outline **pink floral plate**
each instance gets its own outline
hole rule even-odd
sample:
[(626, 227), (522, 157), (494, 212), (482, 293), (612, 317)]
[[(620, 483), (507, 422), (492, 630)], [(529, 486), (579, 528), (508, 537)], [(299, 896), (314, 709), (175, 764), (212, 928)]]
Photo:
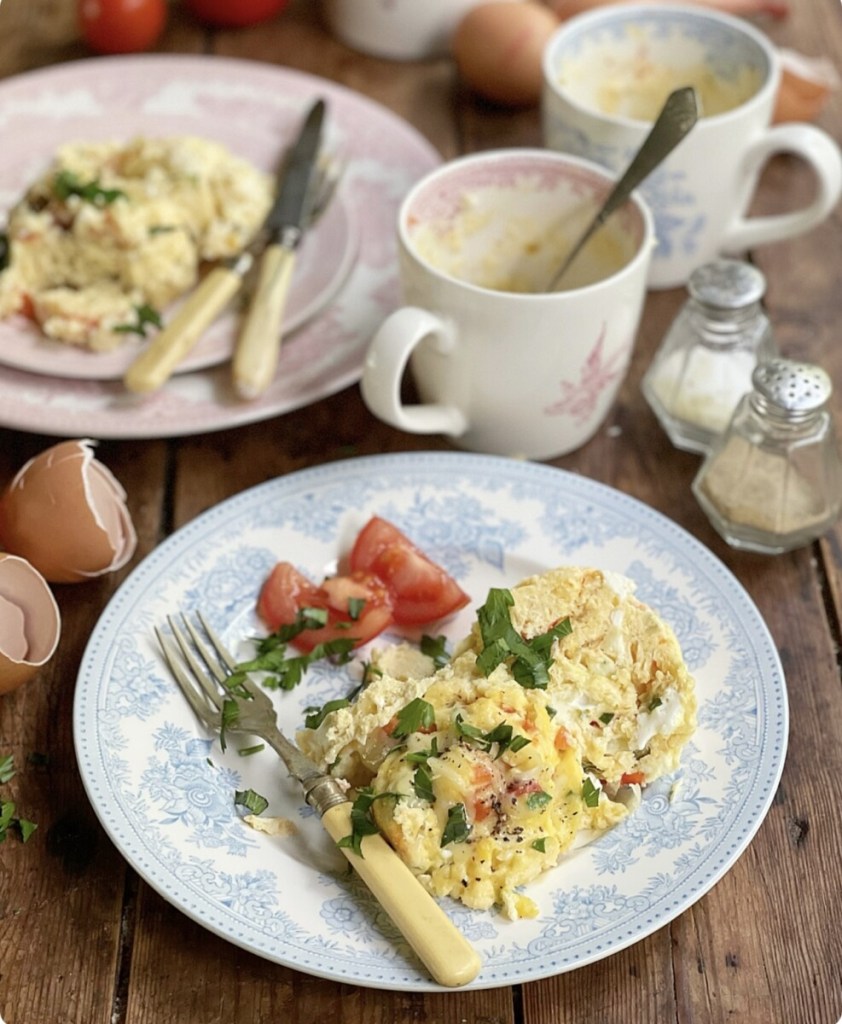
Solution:
[(297, 409), (336, 392), (359, 379), (365, 352), (374, 330), (399, 301), (395, 227), (398, 206), (413, 183), (441, 162), (439, 154), (417, 131), (387, 109), (346, 88), (305, 73), (256, 62), (210, 56), (140, 55), (79, 61), (31, 72), (0, 82), (0, 131), (17, 140), (0, 158), (0, 208), (7, 209), (20, 197), (20, 182), (33, 179), (55, 147), (65, 141), (150, 135), (196, 134), (215, 139), (269, 172), (278, 164), (279, 140), (290, 137), (307, 105), (319, 95), (328, 103), (327, 146), (347, 164), (335, 208), (325, 215), (324, 228), (331, 230), (333, 285), (323, 285), (315, 301), (324, 300), (284, 343), (276, 379), (260, 400), (241, 402), (231, 389), (227, 364), (184, 373), (172, 378), (158, 393), (141, 397), (128, 394), (119, 381), (64, 372), (53, 362), (48, 376), (43, 368), (0, 366), (0, 425), (54, 436), (108, 438), (148, 438), (199, 434), (265, 419)]

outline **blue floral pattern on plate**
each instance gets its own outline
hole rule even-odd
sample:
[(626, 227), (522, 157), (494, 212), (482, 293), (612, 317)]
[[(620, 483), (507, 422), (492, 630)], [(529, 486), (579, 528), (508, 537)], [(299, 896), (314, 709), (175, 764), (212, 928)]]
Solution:
[[(330, 570), (372, 513), (389, 518), (452, 572), (479, 605), (490, 586), (505, 586), (557, 564), (588, 564), (625, 573), (635, 581), (638, 595), (673, 623), (698, 684), (699, 730), (685, 752), (680, 773), (647, 789), (640, 809), (623, 825), (573, 854), (529, 889), (543, 911), (535, 920), (511, 922), (449, 902), (444, 907), (480, 951), (485, 966), (472, 987), (494, 987), (542, 978), (611, 954), (661, 927), (699, 899), (732, 865), (761, 824), (778, 783), (786, 749), (788, 710), (785, 684), (777, 651), (755, 606), (735, 578), (709, 551), (664, 516), (614, 489), (545, 465), (455, 452), (370, 456), (294, 473), (249, 490), (205, 512), (164, 542), (135, 570), (111, 600), (91, 637), (79, 672), (74, 711), (74, 737), (83, 780), (95, 810), (120, 851), (145, 880), (181, 910), (224, 938), (264, 957), (318, 976), (379, 988), (415, 991), (436, 989), (392, 925), (352, 873), (269, 750), (244, 758), (204, 734), (171, 681), (155, 648), (153, 628), (175, 610), (202, 607), (238, 654), (246, 655), (261, 628), (253, 610), (260, 583), (276, 560), (287, 557), (316, 578)], [(304, 708), (350, 692), (356, 682), (352, 669), (319, 663), (295, 692), (276, 694), (280, 723), (289, 735), (302, 725)], [(293, 821), (296, 833), (282, 838), (256, 833), (243, 823), (233, 803), (233, 790), (251, 787), (268, 798), (268, 813)], [(451, 641), (465, 635), (475, 614), (470, 606), (442, 627)]]

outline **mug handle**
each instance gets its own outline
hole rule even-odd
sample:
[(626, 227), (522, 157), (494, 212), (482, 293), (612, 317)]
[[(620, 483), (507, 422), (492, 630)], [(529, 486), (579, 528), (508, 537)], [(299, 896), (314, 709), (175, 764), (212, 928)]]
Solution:
[(808, 231), (827, 217), (842, 193), (842, 153), (833, 139), (821, 130), (810, 125), (793, 123), (773, 127), (749, 149), (746, 159), (750, 170), (759, 169), (775, 154), (790, 153), (800, 157), (810, 164), (816, 175), (818, 187), (816, 198), (808, 205), (790, 213), (762, 217), (738, 218), (727, 231), (720, 248), (726, 251), (745, 250), (761, 244), (787, 239)]
[(424, 339), (428, 339), (436, 352), (446, 355), (454, 349), (456, 342), (456, 331), (453, 327), (427, 311), (416, 307), (404, 307), (392, 313), (376, 332), (369, 347), (360, 384), (363, 400), (374, 415), (392, 426), (414, 433), (439, 433), (456, 436), (463, 434), (468, 426), (465, 415), (456, 407), (436, 404), (403, 405), (400, 396), (401, 381), (413, 349)]

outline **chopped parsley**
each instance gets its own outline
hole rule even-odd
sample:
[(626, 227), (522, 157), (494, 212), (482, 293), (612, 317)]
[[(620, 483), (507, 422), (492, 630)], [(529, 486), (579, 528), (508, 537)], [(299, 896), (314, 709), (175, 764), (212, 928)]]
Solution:
[(333, 712), (342, 708), (350, 706), (350, 700), (343, 698), (338, 698), (327, 702), (319, 708), (309, 709), (310, 713), (305, 716), (304, 723), (306, 728), (311, 729), (317, 729), (328, 715)]
[(353, 637), (343, 637), (317, 644), (308, 654), (287, 656), (288, 642), (305, 630), (322, 628), (326, 624), (327, 614), (324, 609), (302, 608), (298, 612), (294, 623), (281, 626), (268, 636), (256, 640), (256, 657), (237, 664), (226, 685), (232, 692), (246, 674), (257, 671), (267, 673), (261, 684), (268, 689), (292, 690), (301, 681), (307, 668), (315, 661), (325, 658), (335, 658), (339, 664), (344, 664), (349, 660), (354, 643)]
[(450, 656), (446, 648), (446, 638), (443, 634), (433, 638), (425, 633), (421, 638), (420, 645), (421, 652), (432, 659), (436, 668), (440, 668), (449, 663)]
[(268, 800), (258, 793), (251, 789), (241, 791), (235, 791), (234, 802), (235, 806), (241, 806), (247, 809), (251, 813), (259, 815), (268, 807)]
[(409, 752), (404, 755), (404, 760), (409, 764), (426, 764), (430, 758), (438, 756), (437, 738), (433, 737), (430, 747), (425, 750)]
[[(12, 801), (0, 800), (0, 842), (4, 842), (11, 832), (15, 832), (25, 844), (37, 827), (34, 822), (16, 815), (16, 804)], [(8, 755), (0, 759), (0, 783), (8, 783), (17, 774), (14, 765), (13, 755)]]
[(465, 805), (461, 803), (457, 803), (449, 808), (447, 820), (442, 836), (440, 848), (455, 842), (462, 842), (468, 839), (470, 832), (470, 825), (468, 824)]
[(360, 857), (364, 857), (361, 846), (363, 839), (367, 836), (378, 834), (379, 830), (372, 816), (372, 807), (375, 800), (387, 797), (399, 798), (399, 794), (389, 792), (375, 793), (371, 787), (365, 787), (360, 789), (352, 805), (350, 816), (352, 830), (350, 834), (338, 840), (337, 845), (341, 848), (349, 848)]
[(83, 200), (99, 206), (108, 205), (120, 198), (126, 198), (126, 193), (119, 189), (109, 189), (101, 187), (97, 179), (83, 183), (73, 171), (63, 170), (56, 175), (53, 184), (53, 191), (56, 197), (63, 201), (74, 195), (79, 197)]
[(586, 806), (590, 807), (594, 807), (598, 806), (600, 795), (600, 789), (590, 778), (586, 777), (582, 789), (582, 797)]
[(134, 307), (136, 318), (135, 322), (115, 325), (112, 330), (117, 333), (135, 333), (142, 337), (146, 337), (146, 333), (147, 327), (152, 326), (159, 329), (162, 327), (162, 320), (160, 314), (151, 306), (147, 304), (144, 304)]
[(399, 711), (396, 716), (397, 722), (391, 733), (392, 737), (398, 739), (406, 737), (415, 732), (432, 730), (435, 726), (435, 711), (431, 704), (419, 697), (412, 700)]
[(531, 846), (532, 848), (541, 853), (546, 853), (546, 837), (542, 837), (532, 841)]
[(516, 631), (511, 622), (509, 609), (515, 603), (511, 592), (501, 588), (491, 588), (485, 603), (477, 612), (483, 648), (476, 662), (480, 669), (487, 677), (500, 664), (508, 661), (515, 679), (525, 688), (546, 689), (549, 679), (549, 668), (552, 646), (557, 638), (568, 635), (572, 630), (569, 618), (565, 618), (546, 632), (527, 641)]
[(515, 752), (523, 748), (531, 742), (527, 737), (520, 735), (514, 735), (512, 726), (507, 723), (500, 723), (492, 730), (484, 732), (464, 721), (461, 714), (457, 714), (455, 720), (457, 734), (467, 739), (484, 751), (489, 752), (496, 744), (497, 748), (495, 760), (501, 756), (508, 748)]
[(0, 232), (0, 271), (1, 271), (7, 268), (10, 262), (10, 244), (7, 232)]
[(541, 809), (547, 806), (552, 799), (550, 794), (542, 790), (538, 790), (529, 793), (526, 802), (528, 807), (533, 810)]
[(433, 789), (432, 774), (428, 764), (425, 762), (418, 765), (413, 776), (413, 788), (416, 795), (420, 798), (426, 800), (430, 803), (434, 803), (436, 798)]
[(608, 724), (612, 721), (615, 716), (613, 712), (606, 712), (599, 716), (599, 721), (604, 724)]
[(662, 705), (662, 701), (660, 697), (654, 696), (649, 703), (648, 707), (648, 711), (651, 712)]
[(241, 756), (250, 756), (259, 752), (265, 749), (265, 743), (259, 743), (246, 747), (238, 748), (238, 754)]

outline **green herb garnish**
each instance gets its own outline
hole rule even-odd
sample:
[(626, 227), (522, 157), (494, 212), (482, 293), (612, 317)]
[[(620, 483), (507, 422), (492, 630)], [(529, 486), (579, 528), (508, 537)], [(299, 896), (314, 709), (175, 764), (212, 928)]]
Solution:
[(410, 764), (426, 764), (430, 758), (438, 756), (437, 738), (433, 737), (430, 747), (424, 750), (405, 753), (404, 760)]
[(420, 645), (421, 652), (432, 659), (436, 668), (440, 668), (449, 663), (450, 657), (446, 648), (446, 638), (443, 634), (433, 638), (425, 633), (421, 638)]
[(483, 649), (477, 659), (477, 665), (487, 677), (500, 663), (509, 662), (513, 676), (525, 688), (545, 689), (549, 680), (549, 667), (553, 642), (559, 637), (568, 635), (572, 630), (569, 618), (564, 619), (544, 633), (527, 641), (517, 633), (511, 622), (509, 609), (515, 603), (510, 591), (498, 588), (491, 588), (485, 603), (478, 611), (478, 619), (483, 645)]
[(250, 756), (259, 752), (266, 748), (264, 743), (259, 743), (248, 747), (238, 748), (238, 754), (241, 756)]
[(372, 807), (375, 800), (387, 797), (398, 799), (400, 794), (388, 792), (376, 794), (371, 787), (365, 787), (360, 789), (352, 805), (350, 816), (352, 830), (350, 834), (338, 840), (337, 845), (341, 848), (351, 848), (358, 856), (363, 857), (361, 845), (363, 840), (366, 836), (378, 834), (379, 830), (372, 817)]
[(541, 853), (546, 853), (546, 837), (541, 837), (541, 838), (533, 840), (531, 844), (532, 848)]
[(311, 729), (317, 729), (328, 715), (334, 711), (350, 706), (350, 700), (343, 698), (340, 698), (326, 702), (321, 708), (312, 709), (310, 713), (305, 716), (304, 723), (306, 728)]
[(447, 820), (439, 847), (444, 847), (454, 842), (463, 842), (469, 837), (471, 829), (467, 821), (465, 804), (457, 803), (448, 810)]
[(352, 597), (348, 599), (348, 614), (351, 620), (355, 621), (359, 620), (366, 603), (365, 599), (357, 597)]
[(433, 706), (421, 698), (415, 698), (400, 710), (397, 714), (397, 723), (391, 733), (392, 737), (396, 739), (403, 738), (415, 732), (432, 730), (435, 726), (435, 712)]
[(550, 794), (542, 790), (538, 790), (529, 793), (526, 801), (528, 808), (535, 810), (544, 808), (552, 799)]
[(660, 697), (656, 696), (651, 699), (651, 700), (648, 706), (648, 711), (650, 712), (661, 706), (663, 702)]
[(600, 788), (594, 784), (590, 778), (586, 778), (583, 785), (582, 791), (582, 795), (585, 805), (589, 807), (595, 807), (599, 804)]
[[(26, 843), (37, 827), (34, 822), (16, 815), (16, 804), (12, 801), (0, 801), (0, 842), (5, 841), (11, 831), (16, 831), (22, 842)], [(7, 783), (17, 774), (14, 765), (13, 755), (8, 755), (0, 759), (0, 783)]]
[(431, 770), (426, 762), (418, 765), (413, 776), (413, 788), (416, 796), (431, 803), (435, 803), (435, 795), (433, 789)]
[(119, 198), (126, 198), (126, 193), (121, 190), (103, 188), (96, 179), (83, 183), (73, 171), (63, 170), (56, 175), (53, 184), (53, 191), (57, 198), (64, 201), (74, 194), (84, 200), (99, 206), (111, 204)]
[(159, 329), (162, 327), (162, 320), (160, 314), (151, 306), (147, 304), (143, 304), (134, 307), (136, 318), (135, 322), (115, 325), (112, 329), (117, 333), (136, 333), (142, 337), (146, 336), (147, 327), (152, 326)]
[(241, 791), (235, 791), (234, 800), (235, 806), (243, 806), (251, 813), (259, 815), (268, 807), (268, 800), (264, 797), (251, 789)]
[(227, 746), (227, 730), (235, 725), (239, 717), (239, 708), (236, 700), (230, 697), (223, 699), (221, 711), (221, 718), (219, 736), (221, 750), (224, 752)]
[(613, 720), (614, 716), (614, 712), (606, 712), (599, 716), (599, 721), (607, 725)]
[(507, 723), (500, 723), (492, 731), (484, 732), (464, 721), (461, 714), (456, 714), (455, 723), (457, 733), (470, 741), (484, 751), (490, 752), (493, 746), (497, 745), (495, 760), (503, 754), (505, 750), (510, 749), (515, 752), (523, 748), (531, 742), (528, 738), (521, 735), (514, 735), (512, 726)]
[(340, 665), (349, 660), (355, 641), (353, 637), (342, 637), (315, 645), (308, 654), (287, 656), (288, 642), (305, 630), (323, 628), (327, 621), (327, 610), (315, 608), (302, 608), (298, 612), (294, 623), (282, 625), (271, 634), (256, 641), (256, 657), (237, 664), (226, 685), (233, 693), (235, 687), (242, 684), (243, 677), (248, 673), (257, 671), (267, 673), (261, 684), (268, 689), (292, 690), (299, 683), (308, 667), (314, 662), (324, 658), (335, 658)]

